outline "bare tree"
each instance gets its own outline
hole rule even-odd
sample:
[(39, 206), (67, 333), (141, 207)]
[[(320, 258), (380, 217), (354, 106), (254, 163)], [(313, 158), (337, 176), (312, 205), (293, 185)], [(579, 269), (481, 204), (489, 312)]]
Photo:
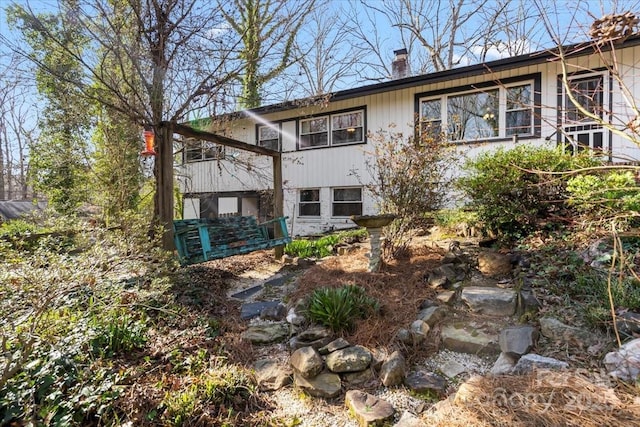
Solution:
[(27, 179), (28, 169), (28, 147), (34, 138), (37, 119), (37, 109), (33, 104), (30, 82), (21, 73), (21, 62), (17, 56), (6, 55), (6, 65), (0, 72), (0, 199), (28, 199), (30, 195)]
[[(358, 69), (362, 67), (362, 59), (367, 55), (367, 49), (363, 42), (354, 41), (346, 29), (350, 24), (348, 16), (352, 16), (347, 9), (346, 5), (340, 4), (335, 8), (330, 8), (327, 1), (318, 5), (310, 15), (307, 26), (302, 28), (295, 44), (298, 60), (298, 69), (293, 78), (298, 89), (302, 91), (296, 94), (300, 97), (321, 95), (332, 92), (335, 88), (358, 77)], [(301, 86), (301, 77), (304, 82)]]
[[(82, 53), (57, 41), (55, 36), (40, 21), (47, 18), (37, 14), (28, 4), (24, 7), (16, 6), (19, 25), (42, 32), (42, 36), (58, 44), (81, 65), (81, 73), (73, 77), (65, 77), (68, 83), (73, 84), (89, 100), (121, 113), (132, 122), (155, 130), (157, 155), (154, 170), (156, 180), (155, 205), (155, 217), (166, 229), (164, 247), (172, 247), (170, 227), (173, 216), (173, 144), (171, 128), (164, 124), (180, 121), (198, 112), (210, 114), (225, 103), (225, 87), (240, 74), (236, 45), (231, 41), (220, 9), (210, 3), (197, 0), (77, 0), (61, 2), (59, 12), (73, 17), (92, 48)], [(3, 41), (27, 58), (29, 53), (13, 41), (3, 37)], [(63, 77), (58, 71), (36, 60), (36, 65), (55, 77)], [(127, 20), (135, 31), (122, 31), (122, 19)]]
[[(390, 41), (390, 37), (379, 24), (378, 20), (385, 17), (384, 13), (381, 14), (379, 9), (366, 6), (370, 4), (361, 0), (362, 7), (352, 4), (348, 15), (350, 19), (346, 22), (344, 30), (349, 34), (353, 46), (361, 48), (367, 52), (360, 61), (359, 65), (356, 69), (359, 81), (381, 81), (388, 80), (392, 74), (390, 56), (392, 49), (404, 47), (408, 49), (410, 55), (415, 38), (410, 33), (401, 30), (399, 45), (393, 46), (386, 52), (387, 45)], [(389, 24), (388, 19), (382, 19)]]
[[(388, 2), (376, 3), (362, 2), (364, 8), (374, 13), (370, 19), (376, 22), (382, 18), (397, 30), (396, 43), (407, 49), (411, 63), (411, 70), (415, 73), (437, 72), (463, 65), (486, 61), (490, 55), (500, 54), (504, 56), (525, 53), (532, 47), (530, 38), (537, 25), (536, 17), (537, 11), (533, 8), (527, 8), (525, 1), (453, 0), (397, 0)], [(374, 55), (383, 64), (376, 67), (384, 70), (384, 74), (379, 73), (379, 79), (391, 75), (386, 65), (388, 54), (380, 51), (382, 46), (376, 42), (371, 44)], [(352, 35), (361, 39), (365, 39), (370, 35), (364, 30), (356, 28)]]
[(483, 62), (504, 57), (510, 57), (524, 54), (544, 48), (543, 41), (547, 39), (544, 35), (544, 29), (540, 24), (540, 13), (536, 8), (532, 8), (528, 0), (498, 0), (487, 3), (479, 12), (480, 20), (487, 23), (485, 35), (480, 37), (475, 46), (470, 48), (477, 62)]

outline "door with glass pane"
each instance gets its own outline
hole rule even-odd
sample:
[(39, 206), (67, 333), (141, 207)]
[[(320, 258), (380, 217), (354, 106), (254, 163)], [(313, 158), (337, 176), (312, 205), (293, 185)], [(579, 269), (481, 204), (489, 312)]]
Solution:
[(562, 92), (561, 103), (558, 107), (562, 120), (561, 139), (571, 151), (580, 151), (588, 148), (597, 151), (609, 152), (608, 133), (602, 124), (608, 123), (608, 100), (609, 86), (608, 81), (602, 73), (597, 75), (579, 76), (570, 78), (567, 85), (562, 85)]

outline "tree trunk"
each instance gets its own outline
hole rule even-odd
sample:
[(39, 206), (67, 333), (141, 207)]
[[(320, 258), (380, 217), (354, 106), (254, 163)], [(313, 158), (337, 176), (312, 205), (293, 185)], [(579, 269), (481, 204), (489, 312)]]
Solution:
[[(274, 191), (274, 204), (273, 208), (274, 214), (274, 219), (283, 216), (283, 191), (282, 168), (281, 155), (272, 156)], [(284, 251), (284, 246), (277, 246), (274, 250), (274, 255), (276, 259), (282, 258)], [(275, 229), (276, 237), (282, 237), (279, 230)]]
[(156, 149), (157, 153), (155, 165), (156, 189), (154, 202), (155, 217), (159, 223), (163, 226), (164, 230), (162, 238), (162, 245), (164, 249), (169, 250), (175, 249), (173, 238), (173, 211), (174, 207), (173, 186), (173, 148), (172, 144), (173, 136), (173, 127), (169, 124), (156, 127)]
[[(6, 134), (4, 126), (1, 122), (0, 124), (0, 200), (5, 200), (5, 165), (4, 152), (3, 150), (5, 147), (1, 141), (5, 141), (8, 153), (8, 138), (6, 138)], [(7, 170), (10, 170), (10, 165), (8, 165)], [(11, 184), (9, 180), (9, 187)]]

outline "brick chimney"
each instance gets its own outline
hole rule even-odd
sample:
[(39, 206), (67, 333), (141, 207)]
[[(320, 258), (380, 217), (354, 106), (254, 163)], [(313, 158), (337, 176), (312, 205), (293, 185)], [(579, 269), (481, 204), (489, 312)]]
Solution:
[(394, 53), (395, 57), (392, 63), (392, 79), (398, 79), (406, 77), (410, 74), (409, 69), (408, 57), (407, 50), (403, 48), (404, 49), (395, 50)]

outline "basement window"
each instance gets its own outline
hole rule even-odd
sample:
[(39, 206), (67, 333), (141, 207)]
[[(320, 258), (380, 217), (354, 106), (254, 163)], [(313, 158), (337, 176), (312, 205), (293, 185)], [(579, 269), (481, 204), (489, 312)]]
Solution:
[(299, 191), (299, 217), (319, 217), (321, 212), (320, 197), (320, 189), (303, 189)]
[(348, 217), (352, 215), (362, 215), (362, 209), (363, 205), (362, 200), (362, 188), (358, 187), (352, 187), (348, 188), (334, 188), (332, 192), (332, 217)]

